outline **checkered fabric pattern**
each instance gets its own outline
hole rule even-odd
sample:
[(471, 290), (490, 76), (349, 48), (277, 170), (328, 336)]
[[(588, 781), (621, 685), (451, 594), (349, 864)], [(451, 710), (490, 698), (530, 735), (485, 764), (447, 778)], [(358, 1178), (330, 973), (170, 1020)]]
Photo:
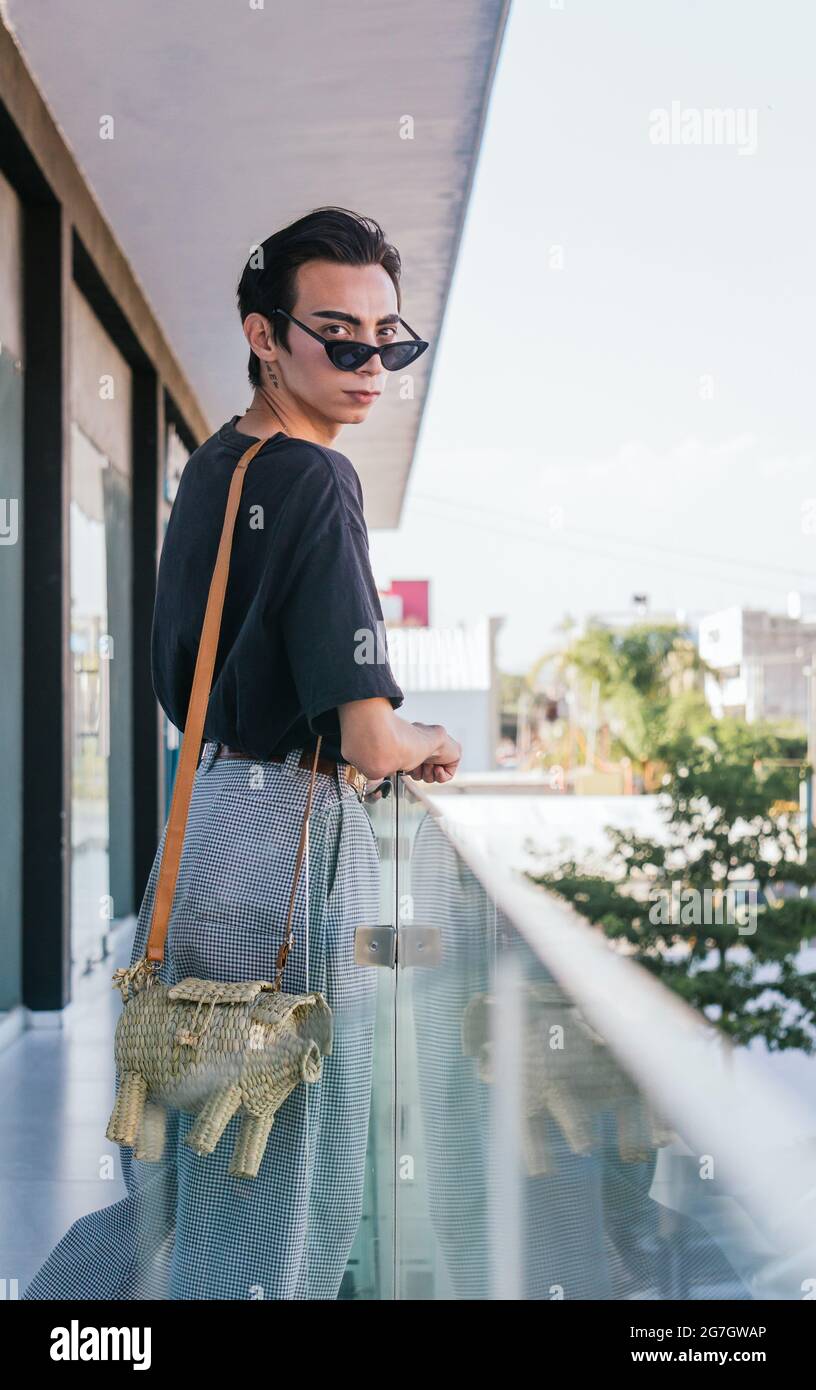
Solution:
[[(502, 1226), (509, 1214), (502, 1209), (505, 1175), (494, 1172), (495, 1155), (490, 1143), (495, 1091), (478, 1077), (475, 1060), (462, 1052), (461, 1019), (471, 998), (493, 988), (496, 954), (510, 952), (517, 955), (523, 978), (550, 978), (430, 815), (419, 823), (411, 854), (411, 885), (416, 921), (439, 930), (443, 960), (435, 969), (409, 971), (412, 1015), (416, 1032), (417, 1091), (421, 1099), (429, 1216), (456, 1298), (470, 1300), (490, 1299), (493, 1286), (493, 1221)], [(599, 1159), (573, 1155), (555, 1125), (550, 1134), (558, 1171), (545, 1178), (530, 1179), (521, 1170), (517, 1175), (523, 1237), (519, 1286), (523, 1299), (548, 1299), (559, 1285), (568, 1298), (607, 1298), (611, 1296), (603, 1242)]]
[[(156, 1165), (134, 1159), (132, 1148), (119, 1149), (128, 1197), (75, 1221), (22, 1294), (24, 1299), (336, 1299), (361, 1214), (368, 1131), (377, 970), (354, 964), (354, 927), (378, 921), (380, 857), (371, 820), (354, 787), (332, 775), (316, 772), (307, 851), (301, 871), (293, 921), (294, 939), (281, 984), (286, 993), (321, 990), (334, 1014), (334, 1038), (318, 1083), (298, 1085), (276, 1114), (257, 1178), (232, 1178), (227, 1167), (241, 1117), (235, 1115), (211, 1156), (199, 1156), (182, 1142), (196, 1117), (170, 1109), (164, 1159)], [(299, 767), (301, 749), (290, 750), (283, 763), (215, 759), (219, 744), (208, 743), (196, 774), (176, 892), (160, 978), (170, 985), (187, 976), (228, 981), (274, 978), (276, 955), (283, 936), (310, 770)], [(138, 916), (130, 964), (144, 955), (166, 826)]]

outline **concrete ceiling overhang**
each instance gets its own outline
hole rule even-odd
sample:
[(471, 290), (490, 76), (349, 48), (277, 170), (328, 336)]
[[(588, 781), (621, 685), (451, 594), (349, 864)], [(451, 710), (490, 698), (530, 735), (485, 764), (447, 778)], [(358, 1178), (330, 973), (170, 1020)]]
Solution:
[[(60, 0), (5, 0), (4, 14), (56, 119), (213, 427), (248, 405), (247, 352), (235, 303), (235, 286), (251, 248), (278, 227), (320, 204), (339, 204), (377, 218), (403, 258), (402, 293), (405, 318), (432, 346), (412, 370), (415, 399), (401, 400), (395, 377), (365, 425), (345, 427), (336, 444), (353, 459), (363, 482), (369, 526), (388, 528), (398, 523), (461, 235), (509, 0), (412, 0), (358, 0), (348, 7), (325, 0), (286, 3), (276, 0)], [(114, 139), (100, 139), (100, 121), (112, 116)], [(409, 117), (414, 138), (403, 138)]]

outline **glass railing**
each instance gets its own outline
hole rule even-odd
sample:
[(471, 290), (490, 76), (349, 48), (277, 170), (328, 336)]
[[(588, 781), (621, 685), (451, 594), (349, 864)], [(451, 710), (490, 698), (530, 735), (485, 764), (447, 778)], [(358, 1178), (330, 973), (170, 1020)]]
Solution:
[[(139, 1145), (119, 1149), (129, 1196), (83, 1220), (67, 1241), (92, 1239), (103, 1253), (102, 1286), (134, 1298), (333, 1298), (361, 1300), (811, 1300), (816, 1292), (816, 1126), (750, 1053), (724, 1047), (711, 1025), (554, 895), (507, 865), (471, 805), (468, 829), (453, 813), (458, 798), (428, 790), (400, 774), (389, 780), (390, 794), (366, 803), (379, 850), (379, 903), (366, 891), (365, 921), (350, 921), (356, 967), (372, 971), (359, 1021), (338, 1009), (332, 1056), (321, 1077), (311, 1070), (276, 1112), (261, 1177), (231, 1171), (244, 1118), (222, 1110), (229, 1060), (207, 1034), (187, 1080), (204, 1101), (218, 1095), (223, 1128), (194, 1153), (186, 1146), (194, 1115), (168, 1110), (166, 1125), (155, 1106), (145, 1107)], [(190, 995), (169, 1024), (178, 1047), (210, 1022)], [(279, 945), (278, 922), (267, 948), (265, 925), (248, 929), (267, 979)], [(354, 1048), (373, 1060), (370, 1106), (359, 1086), (366, 1067), (348, 1064)], [(237, 955), (227, 963), (232, 979), (247, 979), (247, 960)], [(287, 1033), (278, 1060), (288, 1066), (296, 1039)], [(251, 1044), (257, 1051), (266, 1035), (258, 1022)], [(275, 1154), (288, 1164), (284, 1182), (275, 1169)], [(351, 1105), (356, 1115), (353, 1142), (347, 1142)], [(189, 1233), (197, 1220), (205, 1249)], [(319, 887), (320, 856), (311, 861)]]
[(369, 806), (382, 857), (382, 909), (377, 946), (382, 964), (366, 1212), (354, 1250), (351, 1297), (417, 1299), (747, 1300), (812, 1298), (816, 1289), (816, 1139), (812, 1117), (776, 1086), (750, 1055), (713, 1038), (710, 1025), (561, 901), (485, 851), (485, 837), (462, 832), (446, 809), (452, 802), (398, 775), (391, 794)]

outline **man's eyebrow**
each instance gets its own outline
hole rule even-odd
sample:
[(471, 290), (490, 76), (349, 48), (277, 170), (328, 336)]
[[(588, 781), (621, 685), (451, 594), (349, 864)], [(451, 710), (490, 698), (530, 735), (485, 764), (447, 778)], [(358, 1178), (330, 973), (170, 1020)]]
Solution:
[[(361, 327), (361, 320), (357, 317), (342, 311), (328, 310), (313, 311), (311, 316), (336, 319), (347, 322), (352, 325), (357, 327)], [(399, 314), (393, 313), (377, 319), (377, 324), (395, 324), (400, 322)]]

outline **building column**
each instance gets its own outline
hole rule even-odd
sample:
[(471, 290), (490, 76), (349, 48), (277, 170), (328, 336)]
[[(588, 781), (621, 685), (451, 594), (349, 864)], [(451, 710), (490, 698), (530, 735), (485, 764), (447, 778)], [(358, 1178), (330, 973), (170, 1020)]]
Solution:
[(70, 885), (69, 706), (70, 675), (68, 642), (69, 612), (68, 540), (69, 438), (67, 375), (68, 292), (71, 279), (70, 226), (56, 201), (25, 202), (23, 226), (23, 290), (26, 351), (24, 398), (24, 486), (22, 524), (24, 552), (23, 783), (23, 1003), (31, 1010), (60, 1010), (70, 999)]

